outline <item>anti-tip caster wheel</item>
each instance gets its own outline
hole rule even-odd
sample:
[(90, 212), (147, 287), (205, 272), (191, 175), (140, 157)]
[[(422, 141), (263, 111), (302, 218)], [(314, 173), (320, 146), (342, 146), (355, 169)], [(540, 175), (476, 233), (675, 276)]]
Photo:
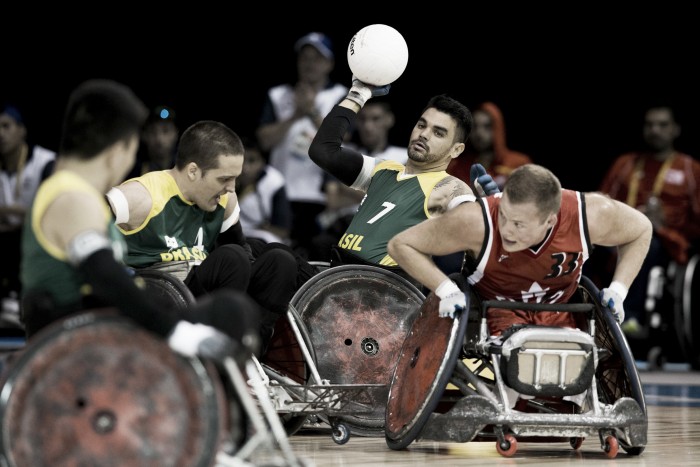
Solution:
[(570, 445), (574, 450), (577, 450), (581, 448), (585, 439), (584, 437), (573, 437), (569, 439)]
[(496, 446), (498, 453), (505, 457), (512, 457), (516, 452), (518, 448), (518, 443), (516, 439), (511, 433), (505, 435), (502, 442), (497, 441)]
[(616, 457), (618, 453), (619, 448), (619, 444), (617, 438), (609, 434), (605, 439), (602, 447), (606, 457), (611, 459)]
[(332, 437), (333, 441), (337, 444), (342, 445), (348, 442), (350, 438), (350, 429), (345, 423), (339, 422), (332, 425)]

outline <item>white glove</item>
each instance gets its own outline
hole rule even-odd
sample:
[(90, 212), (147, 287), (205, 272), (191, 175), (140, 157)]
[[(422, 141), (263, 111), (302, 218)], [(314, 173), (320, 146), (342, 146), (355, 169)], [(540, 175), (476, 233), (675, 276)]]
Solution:
[(439, 309), (439, 316), (443, 318), (446, 317), (454, 318), (455, 312), (464, 310), (466, 307), (466, 299), (465, 295), (454, 282), (449, 279), (447, 279), (439, 285), (435, 291), (435, 294), (440, 298)]
[(366, 101), (373, 97), (387, 95), (390, 89), (390, 84), (382, 86), (374, 86), (368, 85), (353, 76), (352, 86), (347, 94), (346, 98), (355, 102), (361, 107), (365, 106)]
[(198, 323), (192, 323), (185, 321), (179, 321), (167, 338), (168, 345), (171, 349), (180, 354), (185, 356), (192, 357), (197, 356), (210, 359), (217, 361), (223, 361), (226, 356), (233, 356), (236, 347), (236, 343), (229, 336), (213, 327)]
[(600, 292), (600, 296), (601, 304), (610, 308), (619, 324), (624, 321), (625, 315), (623, 304), (628, 292), (628, 289), (625, 285), (618, 281), (613, 281), (608, 288), (602, 289)]

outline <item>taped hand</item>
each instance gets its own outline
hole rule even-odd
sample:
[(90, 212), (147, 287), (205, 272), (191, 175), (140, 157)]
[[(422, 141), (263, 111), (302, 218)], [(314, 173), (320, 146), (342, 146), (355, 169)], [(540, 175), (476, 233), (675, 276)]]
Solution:
[(355, 102), (362, 107), (371, 97), (375, 97), (387, 95), (389, 92), (391, 85), (389, 84), (382, 86), (374, 86), (366, 84), (353, 76), (352, 86), (347, 94), (346, 98)]
[(217, 362), (222, 362), (227, 356), (233, 356), (236, 352), (237, 344), (232, 338), (213, 327), (199, 323), (192, 323), (185, 321), (179, 321), (167, 338), (167, 342), (170, 348), (179, 354), (190, 357), (196, 356), (213, 360)]
[(439, 316), (443, 318), (447, 317), (454, 318), (455, 312), (462, 311), (466, 308), (466, 299), (465, 295), (454, 282), (449, 279), (447, 279), (439, 285), (435, 291), (435, 294), (440, 298), (439, 309)]
[(628, 288), (622, 283), (617, 281), (613, 281), (608, 288), (602, 289), (600, 292), (600, 296), (601, 304), (611, 309), (618, 323), (624, 322), (625, 314), (623, 304), (625, 298), (628, 292)]
[(480, 197), (481, 197), (490, 195), (501, 192), (497, 184), (480, 163), (474, 163), (470, 169), (470, 178), (472, 186)]

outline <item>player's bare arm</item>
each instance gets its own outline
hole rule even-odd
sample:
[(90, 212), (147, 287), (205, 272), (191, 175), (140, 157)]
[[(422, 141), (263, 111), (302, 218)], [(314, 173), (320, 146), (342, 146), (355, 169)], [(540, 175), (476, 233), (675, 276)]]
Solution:
[[(138, 228), (145, 222), (152, 207), (152, 199), (150, 194), (146, 188), (139, 181), (132, 181), (123, 184), (116, 188), (124, 194), (127, 202), (129, 212), (128, 221), (118, 225), (124, 230), (129, 231)], [(110, 204), (114, 212), (114, 207), (110, 199)]]
[(66, 192), (59, 195), (46, 210), (41, 220), (41, 230), (51, 246), (57, 248), (61, 253), (65, 254), (71, 241), (80, 233), (92, 231), (106, 235), (106, 226), (104, 222), (104, 209), (98, 198), (87, 196), (82, 192)]
[(651, 223), (645, 215), (624, 203), (612, 199), (602, 193), (587, 193), (585, 197), (588, 228), (592, 243), (605, 246), (618, 246), (618, 262), (613, 279), (621, 282), (629, 287), (639, 271), (649, 248), (653, 230)]
[(469, 195), (473, 195), (473, 192), (465, 182), (453, 176), (448, 176), (437, 183), (428, 198), (428, 211), (430, 215), (434, 217), (444, 214), (448, 209), (449, 203), (454, 199), (460, 196)]
[(431, 255), (441, 256), (458, 251), (470, 251), (476, 254), (481, 250), (485, 233), (484, 223), (480, 205), (474, 202), (468, 202), (448, 211), (439, 217), (429, 219), (409, 228), (393, 237), (388, 244), (388, 252), (397, 262), (399, 266), (422, 284), (433, 290), (448, 277), (433, 263)]

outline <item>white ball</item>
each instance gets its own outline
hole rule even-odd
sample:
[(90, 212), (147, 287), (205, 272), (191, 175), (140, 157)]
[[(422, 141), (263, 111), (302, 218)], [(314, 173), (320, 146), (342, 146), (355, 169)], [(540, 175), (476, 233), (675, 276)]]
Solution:
[(408, 49), (406, 41), (398, 31), (390, 26), (382, 24), (373, 24), (363, 28), (353, 36), (349, 44), (347, 52), (348, 65), (356, 78), (367, 84), (381, 86), (392, 83), (401, 76), (407, 66), (408, 58)]

